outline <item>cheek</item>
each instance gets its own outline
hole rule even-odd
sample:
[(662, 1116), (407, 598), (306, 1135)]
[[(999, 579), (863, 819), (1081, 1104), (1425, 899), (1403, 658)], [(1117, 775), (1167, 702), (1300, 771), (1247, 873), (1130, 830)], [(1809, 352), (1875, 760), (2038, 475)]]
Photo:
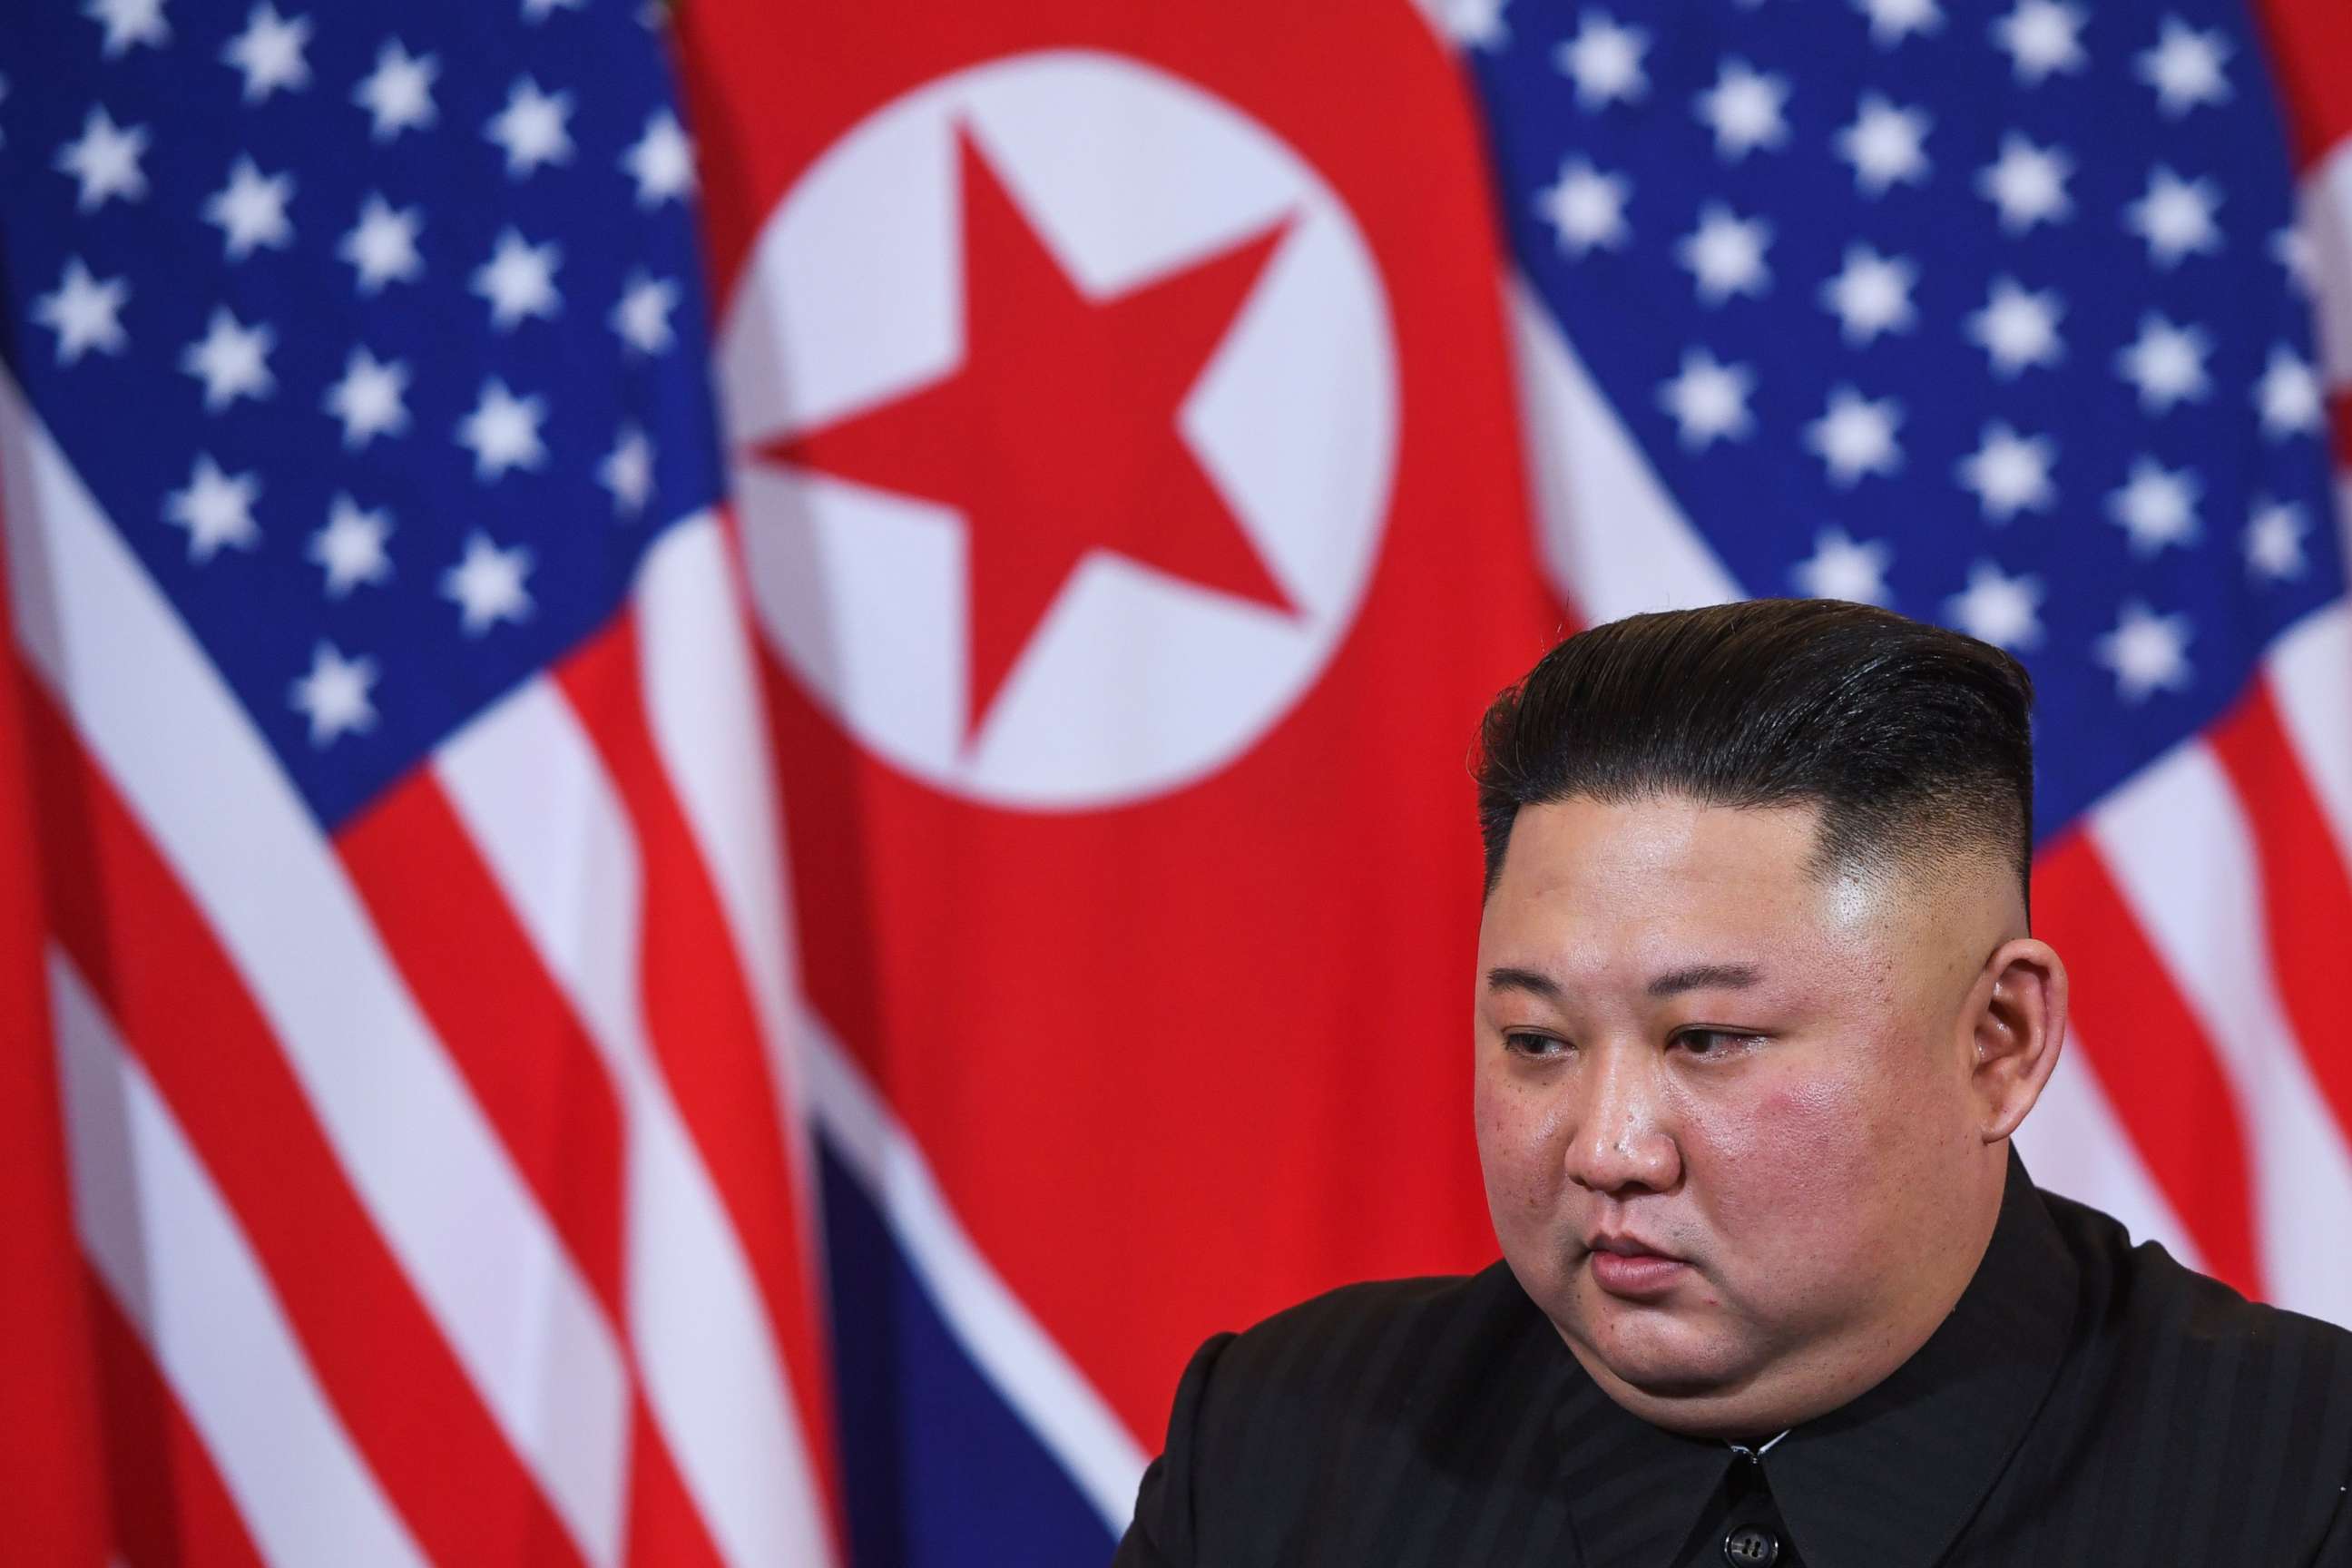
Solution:
[(1883, 1118), (1870, 1075), (1834, 1076), (1792, 1072), (1782, 1080), (1759, 1086), (1754, 1097), (1692, 1108), (1685, 1122), (1684, 1159), (1717, 1237), (1737, 1243), (1744, 1237), (1773, 1254), (1790, 1258), (1837, 1249), (1862, 1229), (1856, 1219), (1870, 1208), (1872, 1193), (1884, 1175), (1876, 1171)]
[(1556, 1097), (1499, 1075), (1482, 1071), (1475, 1084), (1474, 1098), (1477, 1148), (1490, 1199), (1501, 1218), (1503, 1210), (1539, 1210), (1546, 1207), (1564, 1176), (1557, 1148), (1561, 1112)]

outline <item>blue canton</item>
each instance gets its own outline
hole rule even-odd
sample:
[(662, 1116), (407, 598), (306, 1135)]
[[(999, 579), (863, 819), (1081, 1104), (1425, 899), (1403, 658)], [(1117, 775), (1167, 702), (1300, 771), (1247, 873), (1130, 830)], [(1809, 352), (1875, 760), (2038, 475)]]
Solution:
[(69, 460), (236, 692), (321, 822), (331, 830), (409, 770), (464, 721), (612, 618), (657, 530), (713, 501), (720, 485), (707, 370), (691, 151), (679, 122), (655, 12), (609, 0), (501, 0), (481, 5), (91, 0), (24, 6), (0, 37), (0, 242), (7, 294), (0, 351)]
[(2215, 720), (2242, 694), (2264, 649), (2291, 623), (2344, 593), (2286, 148), (2255, 35), (2242, 6), (2205, 0), (2147, 8), (2032, 0), (1993, 8), (1942, 0), (1538, 5), (1521, 0), (1473, 48), (1516, 258), (1658, 473), (1745, 591), (1865, 599), (1971, 631), (2023, 657), (2039, 689), (2039, 822), (2045, 839), (2135, 772)]

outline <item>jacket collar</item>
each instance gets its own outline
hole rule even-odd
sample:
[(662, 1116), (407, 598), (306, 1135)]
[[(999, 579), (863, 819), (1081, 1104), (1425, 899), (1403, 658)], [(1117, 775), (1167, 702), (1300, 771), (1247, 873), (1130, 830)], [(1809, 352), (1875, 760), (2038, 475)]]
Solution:
[[(1944, 1554), (1995, 1484), (2034, 1419), (2067, 1352), (2076, 1309), (2080, 1273), (2014, 1149), (2011, 1151), (2000, 1215), (1984, 1258), (1950, 1314), (1916, 1353), (1885, 1380), (1843, 1407), (1796, 1427), (1761, 1459), (1766, 1480), (1801, 1561), (1811, 1568), (1925, 1568)], [(1556, 1413), (1566, 1494), (1587, 1568), (1633, 1568), (1675, 1561), (1725, 1479), (1734, 1456), (1723, 1443), (1675, 1436), (1636, 1418), (1610, 1399), (1562, 1348), (1568, 1380)]]

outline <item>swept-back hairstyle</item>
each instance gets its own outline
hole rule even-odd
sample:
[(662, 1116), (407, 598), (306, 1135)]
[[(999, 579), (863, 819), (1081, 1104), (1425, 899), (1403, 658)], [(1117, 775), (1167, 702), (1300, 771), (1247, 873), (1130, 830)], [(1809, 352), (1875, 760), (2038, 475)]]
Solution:
[(1820, 868), (1917, 867), (1971, 853), (2004, 856), (2026, 889), (2032, 842), (2032, 681), (2019, 661), (1988, 643), (1886, 611), (1843, 601), (1786, 598), (1639, 616), (1595, 626), (1561, 641), (1486, 712), (1475, 769), (1488, 893), (1498, 880), (1517, 814), (1526, 806), (1582, 797), (1613, 804), (1664, 794), (1735, 808), (1815, 804), (1822, 813), (1816, 860)]

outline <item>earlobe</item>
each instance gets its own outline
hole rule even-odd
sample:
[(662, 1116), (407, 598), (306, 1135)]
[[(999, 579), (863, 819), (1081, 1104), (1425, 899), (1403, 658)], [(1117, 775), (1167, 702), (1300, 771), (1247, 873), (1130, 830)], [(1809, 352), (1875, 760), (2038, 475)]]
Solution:
[(2056, 1064), (2063, 1046), (2067, 1016), (2067, 977), (2062, 960), (2048, 944), (2032, 937), (2005, 942), (1988, 958), (1983, 977), (1990, 981), (1974, 1019), (1974, 1083), (1981, 1116), (1980, 1135), (1989, 1143), (2011, 1136), (2034, 1105)]

